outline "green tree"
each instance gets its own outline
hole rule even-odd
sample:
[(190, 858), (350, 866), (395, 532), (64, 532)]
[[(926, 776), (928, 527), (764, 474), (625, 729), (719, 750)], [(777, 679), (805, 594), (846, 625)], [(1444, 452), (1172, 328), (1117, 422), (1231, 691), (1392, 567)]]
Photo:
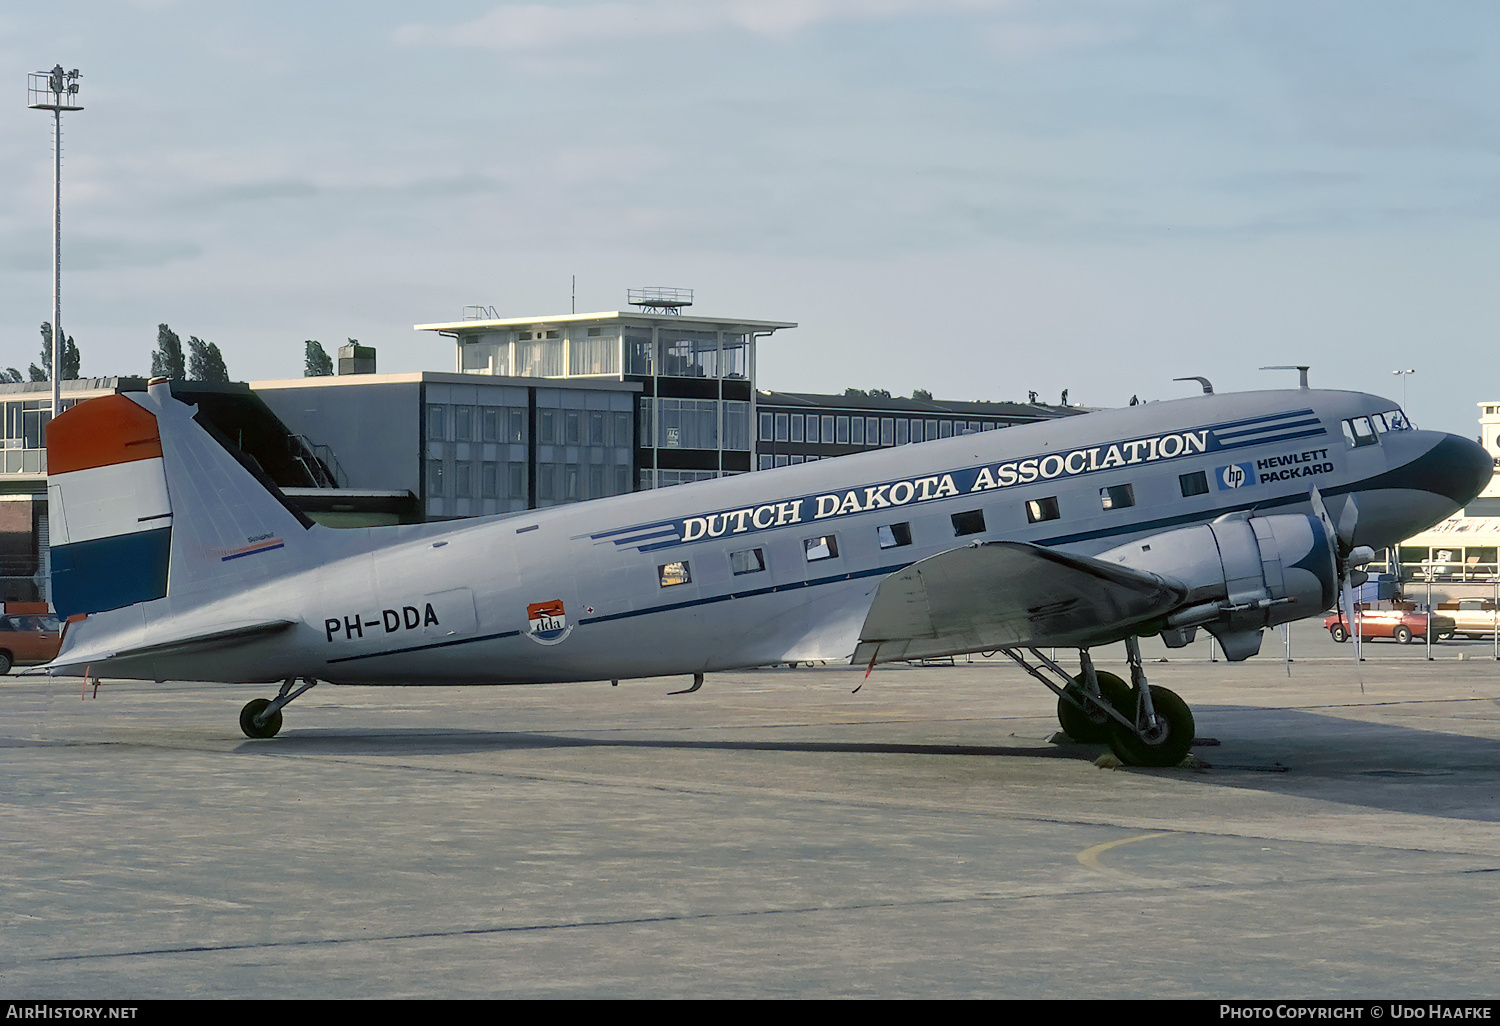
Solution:
[(25, 380), (22, 376), (20, 371), (15, 368), (8, 368), (0, 373), (0, 383), (19, 383)]
[(305, 340), (305, 354), (304, 377), (333, 376), (333, 365), (332, 360), (317, 340)]
[(930, 401), (934, 398), (929, 390), (921, 389), (915, 389), (912, 394), (911, 398), (915, 400), (921, 400)]
[(220, 351), (215, 344), (206, 342), (195, 336), (190, 336), (188, 343), (188, 380), (207, 382), (229, 382), (229, 375)]
[[(40, 329), (42, 337), (41, 366), (30, 364), (29, 371), (31, 381), (49, 381), (51, 373), (53, 333), (50, 322), (42, 322)], [(72, 380), (79, 378), (81, 360), (79, 352), (73, 337), (67, 336), (61, 356), (61, 380)]]
[(186, 371), (183, 350), (180, 337), (163, 322), (158, 329), (157, 350), (152, 354), (151, 377), (166, 377), (178, 380), (186, 379)]

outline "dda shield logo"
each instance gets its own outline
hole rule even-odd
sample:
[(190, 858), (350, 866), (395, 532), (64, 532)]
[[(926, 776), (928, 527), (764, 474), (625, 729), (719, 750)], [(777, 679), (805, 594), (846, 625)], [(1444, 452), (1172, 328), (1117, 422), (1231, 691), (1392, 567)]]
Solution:
[(571, 627), (567, 622), (564, 605), (560, 599), (531, 604), (527, 607), (530, 630), (528, 635), (532, 640), (545, 645), (555, 645), (565, 639), (571, 631)]
[(1219, 489), (1224, 490), (1236, 489), (1254, 483), (1254, 468), (1252, 463), (1240, 463), (1216, 468), (1216, 476)]

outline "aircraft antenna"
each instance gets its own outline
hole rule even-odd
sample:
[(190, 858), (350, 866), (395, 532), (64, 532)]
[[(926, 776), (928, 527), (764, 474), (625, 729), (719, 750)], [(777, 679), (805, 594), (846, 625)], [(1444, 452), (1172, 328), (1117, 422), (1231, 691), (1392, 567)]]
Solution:
[(1300, 388), (1305, 390), (1309, 388), (1308, 375), (1309, 365), (1274, 365), (1261, 367), (1260, 370), (1276, 370), (1280, 369), (1293, 370), (1298, 370), (1300, 377)]
[(1214, 390), (1212, 384), (1206, 377), (1200, 376), (1190, 376), (1186, 377), (1181, 377), (1173, 379), (1175, 381), (1196, 381), (1200, 383), (1204, 394), (1213, 394)]

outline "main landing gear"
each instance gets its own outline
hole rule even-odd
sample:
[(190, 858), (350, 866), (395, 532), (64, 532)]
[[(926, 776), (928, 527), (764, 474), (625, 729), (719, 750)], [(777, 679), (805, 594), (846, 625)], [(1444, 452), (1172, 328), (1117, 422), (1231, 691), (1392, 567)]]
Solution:
[(303, 686), (292, 691), (297, 679), (289, 676), (283, 683), (275, 700), (261, 699), (250, 700), (241, 710), (239, 720), (241, 729), (247, 737), (254, 739), (267, 739), (276, 736), (282, 725), (281, 708), (317, 684), (316, 680), (303, 677)]
[[(1150, 767), (1176, 767), (1188, 754), (1194, 741), (1195, 725), (1190, 707), (1171, 690), (1148, 684), (1142, 666), (1137, 638), (1125, 639), (1132, 683), (1128, 685), (1116, 675), (1095, 670), (1087, 648), (1080, 650), (1081, 673), (1071, 676), (1059, 665), (1036, 649), (1028, 649), (1037, 667), (1014, 649), (1003, 650), (1010, 658), (1059, 696), (1058, 717), (1063, 730), (1072, 738), (1083, 743), (1107, 743), (1118, 758), (1125, 764)], [(1042, 673), (1045, 668), (1063, 682), (1060, 686)]]

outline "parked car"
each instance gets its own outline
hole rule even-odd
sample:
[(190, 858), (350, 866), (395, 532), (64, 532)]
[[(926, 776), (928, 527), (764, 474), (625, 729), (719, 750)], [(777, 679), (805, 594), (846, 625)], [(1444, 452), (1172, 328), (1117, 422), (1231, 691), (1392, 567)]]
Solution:
[[(1363, 610), (1359, 615), (1361, 639), (1391, 638), (1400, 643), (1410, 643), (1419, 638), (1425, 638), (1429, 622), (1427, 613), (1410, 610)], [(1346, 616), (1336, 613), (1325, 618), (1324, 625), (1335, 642), (1346, 642), (1354, 628)], [(1456, 625), (1452, 617), (1435, 614), (1430, 618), (1434, 642), (1452, 636)]]
[(1455, 603), (1438, 607), (1444, 615), (1452, 617), (1455, 621), (1455, 633), (1472, 639), (1492, 636), (1496, 630), (1497, 612), (1494, 602), (1489, 599), (1462, 599)]
[(60, 623), (52, 614), (0, 614), (0, 674), (8, 673), (13, 665), (33, 665), (47, 662), (54, 658), (59, 650), (61, 638)]

